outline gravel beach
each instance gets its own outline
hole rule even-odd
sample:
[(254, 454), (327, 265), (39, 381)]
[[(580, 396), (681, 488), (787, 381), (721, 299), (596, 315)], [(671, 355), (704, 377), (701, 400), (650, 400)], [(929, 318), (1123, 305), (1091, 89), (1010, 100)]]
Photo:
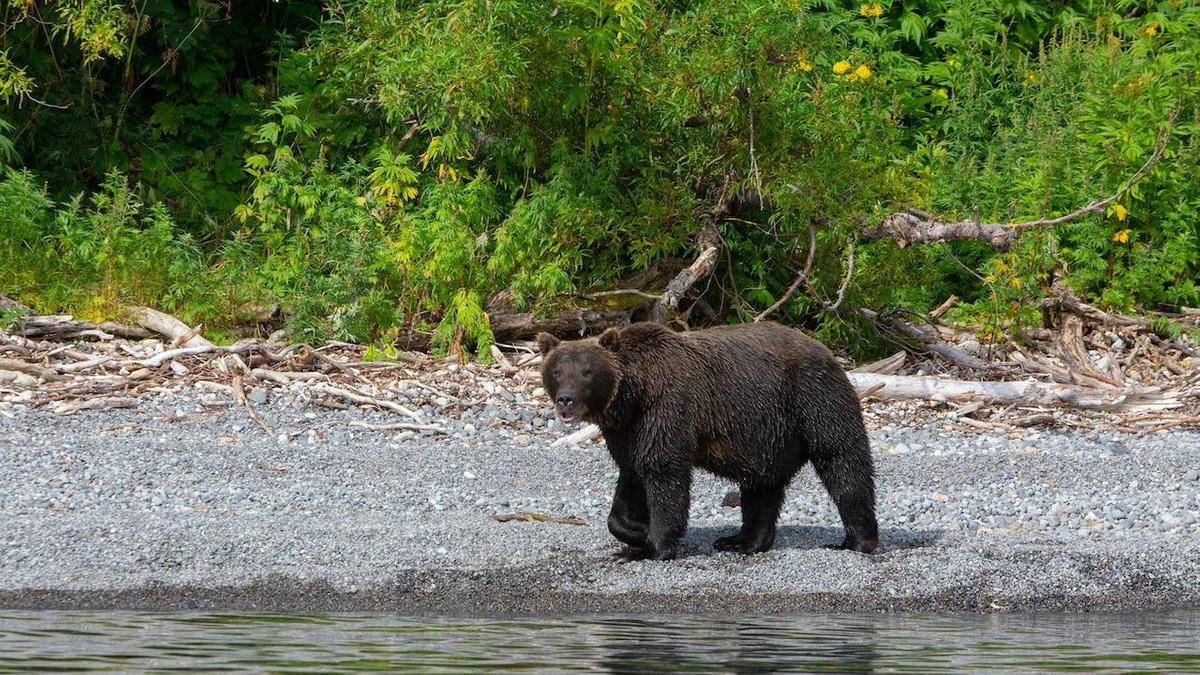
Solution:
[[(285, 388), (250, 392), (264, 430), (241, 407), (204, 404), (204, 392), (191, 386), (140, 397), (137, 408), (59, 416), (12, 401), (0, 405), (0, 608), (238, 609), (288, 612), (362, 610), (485, 615), (582, 612), (683, 613), (717, 612), (1114, 610), (1200, 606), (1200, 432), (1176, 430), (1144, 435), (1080, 429), (955, 432), (936, 416), (907, 416), (881, 403), (867, 407), (877, 465), (882, 551), (871, 556), (819, 548), (842, 537), (837, 514), (809, 467), (796, 477), (788, 493), (774, 550), (752, 557), (712, 552), (711, 541), (737, 527), (741, 512), (721, 503), (731, 485), (699, 472), (694, 482), (690, 528), (679, 561), (620, 563), (604, 523), (617, 473), (601, 442), (552, 446), (566, 432), (529, 380), (513, 396), (500, 380), (484, 383), (492, 402), (454, 406), (430, 393), (422, 411), (448, 434), (363, 428), (405, 420), (396, 414), (358, 408), (330, 409)], [(497, 521), (492, 515), (520, 512), (580, 518), (587, 523)]]

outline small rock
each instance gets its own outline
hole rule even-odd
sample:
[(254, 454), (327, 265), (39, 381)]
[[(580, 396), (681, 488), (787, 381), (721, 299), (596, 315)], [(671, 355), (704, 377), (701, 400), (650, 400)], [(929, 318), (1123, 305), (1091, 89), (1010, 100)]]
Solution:
[(270, 396), (265, 388), (253, 388), (247, 396), (247, 398), (252, 404), (259, 405), (265, 404)]
[(476, 433), (477, 430), (475, 425), (469, 423), (464, 425), (463, 432), (468, 435), (472, 435)]
[(464, 471), (463, 476), (465, 479), (469, 480), (473, 480), (478, 476), (472, 472), (468, 470), (469, 471)]

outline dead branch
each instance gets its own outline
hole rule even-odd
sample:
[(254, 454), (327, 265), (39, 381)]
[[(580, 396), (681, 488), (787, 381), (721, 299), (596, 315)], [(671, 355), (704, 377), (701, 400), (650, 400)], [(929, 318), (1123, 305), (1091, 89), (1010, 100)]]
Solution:
[(782, 296), (771, 305), (754, 317), (753, 322), (761, 321), (789, 300), (802, 283), (807, 287), (810, 295), (827, 311), (835, 311), (841, 306), (849, 283), (853, 275), (855, 260), (855, 250), (853, 240), (850, 244), (846, 272), (837, 292), (835, 301), (830, 303), (819, 296), (812, 284), (811, 274), (816, 252), (816, 231), (815, 222), (810, 218), (809, 225), (809, 252), (804, 268), (793, 280)]
[(573, 525), (586, 525), (586, 521), (581, 518), (573, 516), (562, 517), (560, 516), (553, 516), (538, 512), (517, 512), (508, 514), (492, 514), (491, 517), (499, 522), (520, 521), (527, 522), (542, 522)]
[(597, 299), (625, 295), (633, 295), (652, 300), (659, 300), (661, 295), (647, 292), (639, 289), (631, 288), (618, 289), (588, 293), (580, 296), (587, 299)]
[(540, 332), (546, 332), (560, 336), (577, 336), (598, 334), (611, 327), (618, 327), (629, 321), (630, 311), (622, 309), (565, 309), (549, 317), (539, 317), (532, 313), (501, 312), (489, 313), (489, 320), (496, 339), (504, 341), (526, 338), (531, 338)]
[(939, 306), (929, 313), (929, 319), (938, 319), (947, 311), (960, 301), (958, 296), (952, 294)]
[(991, 372), (1005, 370), (1008, 366), (988, 363), (961, 350), (943, 342), (930, 332), (892, 317), (884, 317), (872, 310), (865, 308), (857, 308), (860, 314), (885, 329), (902, 335), (918, 342), (926, 349), (957, 365), (971, 369)]
[(56, 415), (67, 415), (86, 410), (105, 410), (121, 408), (132, 408), (137, 406), (137, 402), (134, 398), (112, 397), (105, 398), (95, 398), (63, 404), (52, 411)]
[(329, 378), (326, 374), (317, 372), (300, 371), (285, 372), (257, 368), (250, 370), (250, 376), (256, 379), (272, 382), (283, 385), (287, 385), (296, 382), (318, 380), (328, 380)]
[(437, 425), (429, 424), (406, 423), (406, 422), (382, 424), (372, 424), (360, 421), (352, 421), (348, 424), (352, 426), (377, 431), (402, 430), (424, 431), (427, 430), (443, 434), (447, 433), (443, 428)]
[(1117, 387), (1120, 383), (1107, 374), (1100, 371), (1092, 361), (1083, 342), (1083, 322), (1080, 317), (1073, 315), (1068, 315), (1063, 317), (1062, 325), (1058, 339), (1059, 351), (1064, 361), (1069, 367), (1078, 371), (1087, 377)]
[(810, 218), (808, 224), (809, 238), (809, 250), (805, 265), (801, 272), (797, 275), (781, 297), (765, 310), (754, 317), (753, 321), (757, 323), (788, 301), (801, 284), (808, 281), (815, 259), (817, 238), (815, 221)]
[(1162, 156), (1171, 138), (1179, 110), (1178, 106), (1170, 112), (1165, 130), (1159, 134), (1153, 151), (1144, 164), (1113, 194), (1093, 201), (1063, 216), (1016, 223), (983, 223), (976, 219), (947, 222), (929, 213), (913, 209), (888, 215), (878, 227), (865, 230), (861, 236), (869, 240), (891, 238), (902, 248), (911, 243), (920, 244), (953, 240), (975, 239), (985, 241), (999, 251), (1008, 250), (1021, 232), (1032, 228), (1050, 227), (1077, 219), (1088, 214), (1103, 212), (1108, 205), (1119, 199), (1150, 172)]
[(680, 302), (684, 296), (697, 282), (710, 276), (715, 268), (724, 245), (724, 241), (717, 227), (717, 222), (729, 212), (734, 197), (728, 189), (728, 178), (721, 189), (721, 196), (714, 207), (700, 210), (696, 215), (702, 226), (697, 234), (697, 241), (700, 252), (692, 264), (678, 273), (668, 284), (655, 305), (654, 319), (660, 323), (667, 323), (675, 311), (679, 309)]
[(405, 415), (419, 422), (423, 421), (421, 415), (393, 401), (382, 400), (360, 393), (326, 384), (318, 383), (312, 390), (331, 395), (353, 403), (373, 406), (394, 411)]

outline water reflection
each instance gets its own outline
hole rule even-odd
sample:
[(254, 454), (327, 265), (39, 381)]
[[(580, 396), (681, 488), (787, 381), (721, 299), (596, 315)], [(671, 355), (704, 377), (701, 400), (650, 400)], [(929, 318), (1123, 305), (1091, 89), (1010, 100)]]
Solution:
[(185, 670), (223, 671), (324, 672), (413, 669), (428, 672), (513, 670), (633, 673), (654, 671), (758, 673), (782, 670), (836, 672), (943, 672), (992, 669), (1035, 671), (1200, 671), (1200, 611), (1154, 614), (966, 616), (874, 615), (775, 617), (573, 617), (520, 620), (424, 618), (377, 615), (290, 616), (239, 614), (157, 614), (114, 612), (0, 612), (0, 671), (29, 670), (73, 671), (106, 670), (157, 672)]

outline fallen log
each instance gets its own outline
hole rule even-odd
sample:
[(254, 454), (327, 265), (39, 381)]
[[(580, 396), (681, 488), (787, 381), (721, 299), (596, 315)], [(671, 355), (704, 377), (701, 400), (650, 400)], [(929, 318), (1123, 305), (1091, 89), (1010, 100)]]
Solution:
[(931, 400), (960, 401), (972, 400), (995, 404), (1015, 404), (1035, 406), (1092, 409), (1126, 412), (1175, 408), (1183, 404), (1173, 395), (1164, 393), (1157, 388), (1100, 389), (1029, 380), (1016, 382), (1010, 381), (967, 381), (936, 378), (849, 372), (847, 376), (858, 392), (871, 390), (871, 395), (882, 400), (920, 399)]
[(15, 327), (10, 332), (26, 338), (60, 341), (86, 337), (101, 339), (109, 339), (116, 337), (137, 340), (146, 339), (154, 334), (150, 331), (138, 326), (129, 326), (112, 322), (94, 323), (77, 319), (69, 315), (29, 315), (18, 321)]
[(628, 321), (630, 314), (629, 310), (619, 309), (585, 308), (569, 308), (548, 317), (539, 317), (529, 312), (500, 312), (488, 315), (495, 340), (508, 341), (535, 337), (541, 331), (564, 337), (578, 337), (598, 334), (611, 327), (619, 327)]
[(138, 324), (148, 329), (174, 340), (179, 340), (179, 346), (189, 347), (213, 346), (211, 342), (201, 336), (191, 327), (171, 315), (145, 307), (130, 306), (126, 309)]

